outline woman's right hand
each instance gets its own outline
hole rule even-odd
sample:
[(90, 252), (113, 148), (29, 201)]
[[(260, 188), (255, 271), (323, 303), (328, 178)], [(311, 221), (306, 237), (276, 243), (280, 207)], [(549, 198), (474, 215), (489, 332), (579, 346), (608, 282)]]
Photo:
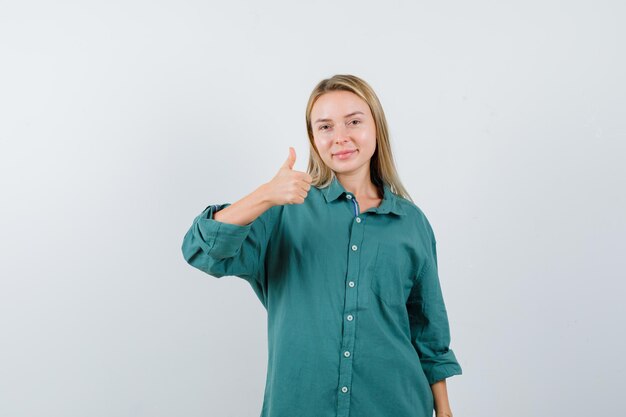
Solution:
[(298, 204), (302, 204), (307, 196), (309, 190), (311, 186), (312, 178), (308, 173), (294, 170), (292, 169), (296, 159), (295, 148), (289, 147), (290, 152), (289, 156), (272, 180), (264, 184), (265, 198), (273, 205)]

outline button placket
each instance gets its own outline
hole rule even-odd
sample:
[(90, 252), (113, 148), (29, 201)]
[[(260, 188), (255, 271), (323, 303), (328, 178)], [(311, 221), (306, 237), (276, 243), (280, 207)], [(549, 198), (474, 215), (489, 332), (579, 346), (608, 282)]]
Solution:
[(338, 396), (337, 411), (337, 417), (348, 417), (350, 409), (350, 387), (352, 379), (352, 360), (355, 337), (355, 332), (357, 304), (357, 291), (349, 290), (356, 288), (359, 277), (360, 263), (360, 248), (363, 238), (363, 231), (362, 222), (364, 219), (359, 216), (359, 208), (358, 203), (353, 195), (346, 193), (347, 200), (351, 201), (354, 211), (354, 220), (351, 225), (350, 232), (347, 275), (346, 279), (348, 288), (345, 292), (344, 305), (344, 318), (345, 318), (342, 335), (342, 344), (341, 344), (343, 360), (341, 361), (339, 375), (339, 385), (342, 395)]

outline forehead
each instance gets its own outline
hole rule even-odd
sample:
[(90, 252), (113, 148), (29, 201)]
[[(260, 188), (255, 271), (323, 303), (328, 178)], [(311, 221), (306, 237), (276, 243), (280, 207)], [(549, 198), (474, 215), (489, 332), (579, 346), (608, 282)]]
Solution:
[(371, 115), (369, 107), (365, 101), (352, 92), (346, 91), (332, 91), (323, 94), (316, 100), (311, 110), (311, 118), (314, 119), (318, 117), (339, 118), (343, 118), (344, 115), (357, 111), (361, 111), (365, 113), (365, 115)]

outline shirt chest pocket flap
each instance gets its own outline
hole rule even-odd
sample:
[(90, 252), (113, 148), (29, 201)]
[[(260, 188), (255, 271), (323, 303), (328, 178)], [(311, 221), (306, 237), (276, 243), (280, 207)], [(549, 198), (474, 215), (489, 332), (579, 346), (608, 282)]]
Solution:
[(413, 279), (408, 254), (403, 251), (402, 247), (385, 243), (379, 243), (374, 264), (373, 275), (371, 281), (371, 290), (379, 299), (389, 306), (404, 306), (407, 300), (413, 285)]

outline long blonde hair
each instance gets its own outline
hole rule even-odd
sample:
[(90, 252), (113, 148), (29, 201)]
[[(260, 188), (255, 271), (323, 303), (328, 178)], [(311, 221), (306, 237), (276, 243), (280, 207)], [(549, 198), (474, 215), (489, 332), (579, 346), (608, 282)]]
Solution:
[(367, 103), (371, 111), (376, 127), (376, 149), (370, 161), (370, 175), (372, 183), (382, 191), (383, 184), (387, 184), (393, 193), (412, 202), (414, 202), (402, 184), (397, 173), (390, 145), (388, 129), (385, 114), (378, 98), (370, 85), (357, 76), (346, 74), (337, 74), (328, 79), (324, 79), (318, 83), (311, 93), (306, 109), (306, 123), (310, 146), (310, 156), (307, 171), (312, 177), (312, 185), (319, 187), (324, 187), (329, 185), (335, 176), (334, 172), (323, 162), (315, 145), (314, 140), (311, 119), (311, 113), (313, 106), (318, 98), (325, 93), (333, 91), (348, 91), (355, 94)]

